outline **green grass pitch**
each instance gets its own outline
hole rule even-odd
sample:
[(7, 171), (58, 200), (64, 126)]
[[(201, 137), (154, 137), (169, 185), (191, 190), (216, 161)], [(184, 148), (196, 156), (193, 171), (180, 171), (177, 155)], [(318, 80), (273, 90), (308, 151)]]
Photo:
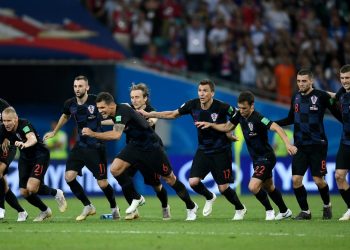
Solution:
[[(97, 214), (89, 217), (84, 222), (76, 222), (75, 218), (82, 210), (82, 205), (76, 198), (68, 198), (68, 210), (64, 213), (59, 212), (54, 198), (44, 200), (50, 206), (53, 212), (53, 217), (41, 223), (31, 222), (39, 212), (23, 199), (19, 200), (29, 213), (29, 219), (23, 223), (16, 223), (17, 213), (7, 205), (6, 210), (6, 218), (0, 221), (0, 250), (13, 249), (60, 249), (64, 250), (79, 249), (118, 249), (125, 250), (148, 249), (167, 250), (198, 249), (202, 250), (241, 249), (276, 249), (280, 250), (289, 249), (345, 249), (350, 250), (350, 221), (338, 221), (339, 217), (345, 212), (346, 207), (340, 196), (331, 196), (333, 207), (333, 219), (329, 221), (323, 221), (321, 199), (318, 195), (308, 197), (310, 207), (313, 217), (311, 221), (264, 221), (265, 211), (253, 195), (240, 196), (242, 201), (247, 207), (248, 213), (243, 221), (231, 221), (235, 209), (220, 195), (213, 206), (213, 213), (208, 217), (202, 217), (202, 210), (205, 200), (198, 196), (192, 196), (199, 207), (197, 220), (192, 222), (185, 222), (186, 213), (184, 204), (175, 196), (169, 197), (169, 203), (171, 207), (172, 217), (171, 221), (163, 221), (161, 217), (161, 210), (159, 201), (154, 197), (146, 197), (146, 204), (139, 209), (141, 218), (133, 221), (126, 221), (100, 220), (101, 214), (110, 212), (106, 199), (99, 197), (90, 198), (97, 209)], [(286, 203), (296, 215), (299, 209), (294, 196), (285, 196)], [(124, 199), (118, 195), (117, 200), (123, 216), (127, 205)]]

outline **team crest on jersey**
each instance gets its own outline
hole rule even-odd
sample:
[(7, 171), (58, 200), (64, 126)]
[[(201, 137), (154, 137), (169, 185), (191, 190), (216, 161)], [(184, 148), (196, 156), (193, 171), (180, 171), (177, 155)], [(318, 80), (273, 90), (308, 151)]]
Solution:
[(95, 106), (91, 105), (88, 106), (88, 112), (89, 110), (90, 114), (93, 114), (95, 110)]
[(215, 121), (216, 123), (217, 117), (218, 119), (218, 114), (217, 113), (213, 113), (212, 112), (211, 117), (214, 123)]
[(317, 98), (314, 94), (310, 99), (311, 99), (312, 105), (310, 108), (310, 110), (314, 111), (318, 110), (318, 106), (317, 108), (316, 104), (318, 97)]
[(311, 101), (313, 105), (315, 105), (317, 101), (318, 97), (317, 98), (314, 94), (311, 98)]
[(254, 127), (252, 122), (248, 122), (248, 126), (251, 132), (252, 130), (253, 132)]

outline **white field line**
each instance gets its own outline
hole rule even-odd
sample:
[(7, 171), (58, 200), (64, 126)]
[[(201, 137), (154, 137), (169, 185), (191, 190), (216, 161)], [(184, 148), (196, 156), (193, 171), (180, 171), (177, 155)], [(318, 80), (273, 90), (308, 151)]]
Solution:
[[(305, 234), (295, 233), (297, 234), (289, 233), (255, 232), (242, 232), (238, 233), (220, 232), (203, 232), (185, 231), (187, 232), (179, 231), (153, 231), (147, 230), (149, 231), (135, 230), (42, 230), (38, 229), (32, 230), (22, 230), (14, 232), (9, 230), (0, 229), (0, 233), (34, 233), (32, 232), (39, 233), (56, 233), (69, 234), (73, 233), (94, 234), (126, 234), (124, 235), (131, 234), (129, 235), (146, 234), (153, 235), (157, 234), (178, 235), (191, 235), (214, 236), (262, 236), (279, 237), (283, 236), (288, 237), (309, 237), (312, 235)], [(342, 234), (329, 235), (328, 233), (327, 237), (344, 238), (348, 236)], [(325, 236), (320, 235), (321, 238)], [(317, 236), (316, 234), (312, 236)]]

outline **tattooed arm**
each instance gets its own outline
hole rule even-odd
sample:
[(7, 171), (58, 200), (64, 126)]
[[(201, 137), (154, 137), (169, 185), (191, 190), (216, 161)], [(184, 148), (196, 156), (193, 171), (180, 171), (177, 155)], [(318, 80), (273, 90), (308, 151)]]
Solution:
[(82, 135), (84, 135), (95, 138), (101, 140), (119, 140), (122, 134), (125, 127), (125, 125), (123, 124), (114, 124), (113, 129), (114, 130), (103, 132), (95, 132), (88, 128), (83, 128), (82, 131)]

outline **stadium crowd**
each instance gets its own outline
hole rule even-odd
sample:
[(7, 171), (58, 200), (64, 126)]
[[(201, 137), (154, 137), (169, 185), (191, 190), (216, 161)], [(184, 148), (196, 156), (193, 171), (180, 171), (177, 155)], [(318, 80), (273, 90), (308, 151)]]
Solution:
[(148, 66), (178, 74), (192, 72), (203, 72), (230, 81), (232, 85), (238, 85), (256, 88), (263, 91), (276, 93), (277, 101), (288, 103), (293, 92), (296, 72), (302, 68), (311, 68), (315, 73), (315, 88), (336, 92), (340, 86), (337, 74), (341, 65), (350, 63), (349, 2), (345, 0), (306, 0), (302, 1), (270, 0), (118, 0), (82, 0), (82, 2), (97, 19), (109, 28), (118, 42), (131, 52), (133, 56), (141, 59)]

